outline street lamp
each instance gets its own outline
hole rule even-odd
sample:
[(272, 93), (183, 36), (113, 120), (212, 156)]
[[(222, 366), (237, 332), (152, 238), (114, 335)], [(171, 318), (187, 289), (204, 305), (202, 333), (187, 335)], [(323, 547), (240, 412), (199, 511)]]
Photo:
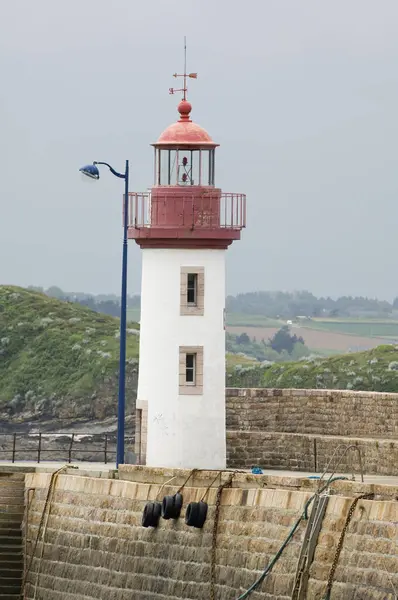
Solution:
[(118, 403), (117, 447), (116, 468), (120, 464), (124, 464), (124, 448), (125, 426), (125, 375), (126, 353), (126, 324), (127, 302), (127, 242), (128, 220), (128, 204), (129, 182), (129, 161), (126, 160), (125, 174), (119, 173), (112, 168), (112, 166), (105, 162), (94, 162), (79, 169), (81, 173), (93, 179), (98, 180), (100, 175), (97, 165), (104, 165), (108, 167), (112, 174), (125, 180), (124, 209), (123, 247), (122, 254), (122, 278), (121, 301), (120, 326), (119, 376)]

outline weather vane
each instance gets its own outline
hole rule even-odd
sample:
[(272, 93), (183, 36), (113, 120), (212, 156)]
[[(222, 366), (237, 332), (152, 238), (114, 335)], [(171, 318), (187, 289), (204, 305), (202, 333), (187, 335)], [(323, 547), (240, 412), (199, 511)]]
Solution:
[(174, 94), (176, 92), (183, 92), (183, 99), (185, 102), (186, 98), (187, 88), (187, 78), (197, 79), (197, 73), (187, 73), (186, 64), (186, 37), (184, 37), (184, 73), (182, 74), (174, 73), (173, 75), (175, 78), (180, 77), (184, 78), (183, 79), (183, 88), (178, 89), (174, 88), (169, 88), (169, 92), (170, 94)]

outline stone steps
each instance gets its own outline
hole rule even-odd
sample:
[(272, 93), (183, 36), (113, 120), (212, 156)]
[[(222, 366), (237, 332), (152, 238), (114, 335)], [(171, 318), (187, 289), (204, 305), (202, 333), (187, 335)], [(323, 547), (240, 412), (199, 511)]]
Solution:
[(23, 473), (5, 474), (0, 476), (0, 600), (20, 600), (20, 595), (24, 564), (23, 553), (23, 543), (21, 527), (24, 515), (24, 496), (25, 490), (24, 483), (25, 477)]
[(22, 554), (19, 558), (19, 561), (8, 561), (4, 560), (4, 562), (0, 562), (0, 568), (3, 573), (6, 573), (20, 579), (22, 574), (23, 568), (23, 559)]
[(20, 593), (21, 584), (22, 580), (22, 573), (19, 578), (13, 579), (15, 578), (0, 578), (0, 585), (1, 593), (13, 594), (17, 594)]
[(17, 537), (21, 538), (22, 536), (21, 528), (19, 523), (17, 522), (13, 522), (9, 523), (2, 523), (0, 526), (0, 538), (4, 536), (5, 537)]
[(0, 486), (0, 503), (4, 503), (8, 501), (6, 500), (14, 502), (18, 501), (23, 503), (24, 495), (24, 491), (20, 489), (16, 488), (14, 489), (10, 488), (4, 489)]

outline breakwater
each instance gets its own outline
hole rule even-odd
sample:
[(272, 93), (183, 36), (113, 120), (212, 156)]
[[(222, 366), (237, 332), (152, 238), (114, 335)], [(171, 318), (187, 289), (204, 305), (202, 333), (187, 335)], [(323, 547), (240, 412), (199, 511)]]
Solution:
[[(130, 599), (195, 600), (206, 598), (237, 600), (260, 576), (265, 567), (269, 565), (299, 519), (297, 528), (271, 572), (250, 596), (250, 600), (288, 600), (301, 598), (322, 600), (327, 590), (327, 584), (344, 527), (346, 533), (333, 577), (331, 599), (394, 600), (393, 586), (398, 586), (398, 550), (396, 545), (398, 516), (398, 488), (339, 481), (332, 483), (323, 508), (313, 502), (308, 509), (307, 518), (302, 518), (309, 500), (319, 487), (315, 480), (236, 473), (228, 483), (232, 473), (199, 472), (193, 475), (186, 471), (166, 470), (123, 466), (115, 480), (115, 473), (100, 477), (68, 471), (59, 475), (49, 503), (48, 496), (51, 475), (47, 473), (30, 473), (26, 475), (26, 486), (32, 490), (26, 522), (26, 558), (30, 566), (26, 582), (26, 600), (47, 600)], [(160, 520), (157, 528), (142, 528), (141, 519), (146, 504), (175, 493), (184, 483), (182, 512), (179, 519)], [(187, 505), (202, 499), (208, 503), (208, 513), (203, 529), (187, 526), (184, 518)], [(311, 561), (300, 570), (301, 551), (308, 535), (311, 540)], [(35, 550), (35, 543), (43, 514), (47, 515), (45, 529)], [(318, 515), (318, 530), (308, 530), (313, 509)], [(296, 589), (305, 596), (294, 596)], [(352, 520), (346, 523), (351, 511)]]

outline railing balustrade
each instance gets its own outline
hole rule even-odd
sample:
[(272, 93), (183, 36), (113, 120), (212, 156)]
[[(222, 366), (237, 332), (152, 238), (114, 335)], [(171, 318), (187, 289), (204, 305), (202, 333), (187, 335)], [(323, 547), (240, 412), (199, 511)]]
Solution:
[[(116, 462), (116, 433), (93, 434), (89, 433), (65, 433), (59, 432), (33, 433), (15, 432), (13, 433), (0, 433), (0, 462), (32, 462), (39, 463), (43, 461), (64, 461), (70, 463), (74, 461), (97, 462)], [(134, 438), (130, 436), (125, 438), (125, 447), (134, 445)]]
[[(181, 196), (162, 195), (158, 193), (152, 198), (151, 192), (130, 192), (128, 202), (128, 226), (136, 229), (154, 227), (180, 227), (236, 229), (243, 229), (246, 225), (246, 195), (235, 193), (207, 193), (200, 196), (187, 193)], [(175, 215), (174, 219), (170, 220), (170, 215)], [(164, 221), (167, 216), (167, 223)]]

